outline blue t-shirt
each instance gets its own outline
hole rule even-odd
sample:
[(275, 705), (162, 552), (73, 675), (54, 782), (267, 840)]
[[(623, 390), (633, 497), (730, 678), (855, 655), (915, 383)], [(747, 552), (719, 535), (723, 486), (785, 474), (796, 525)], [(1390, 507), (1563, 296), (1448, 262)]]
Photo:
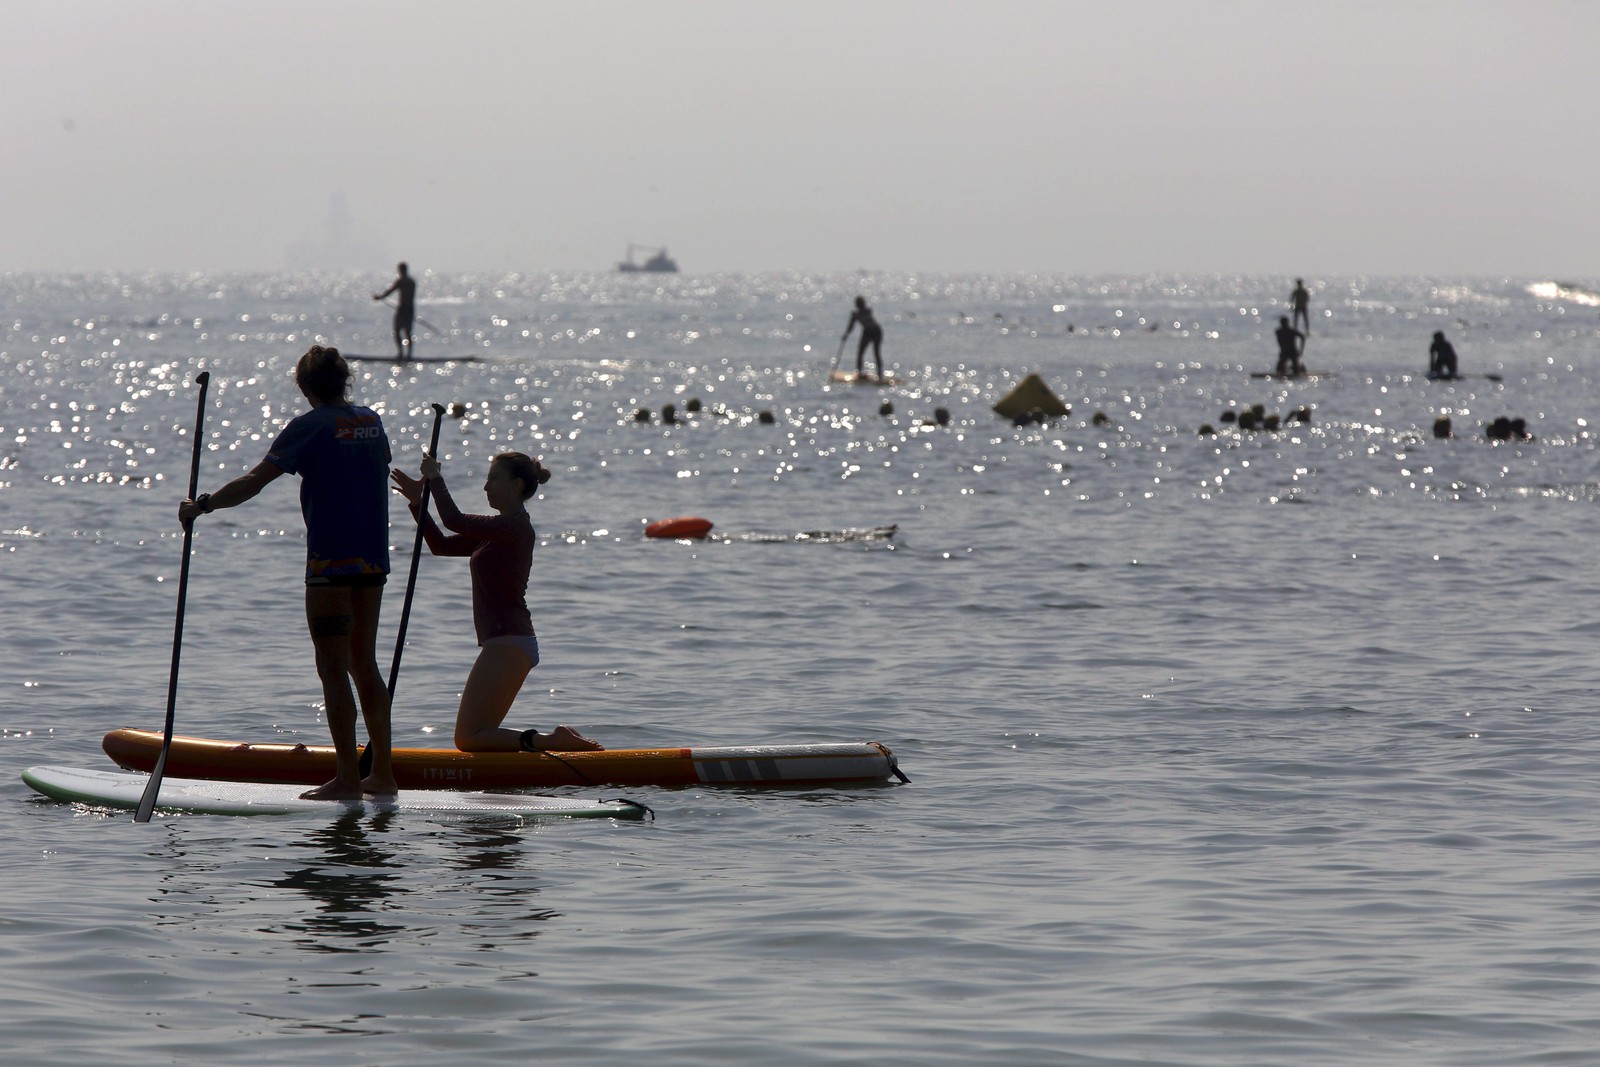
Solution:
[(387, 498), (390, 447), (380, 417), (368, 407), (325, 404), (296, 417), (281, 431), (265, 458), (284, 472), (301, 476), (301, 505), (307, 531), (307, 578), (389, 573)]

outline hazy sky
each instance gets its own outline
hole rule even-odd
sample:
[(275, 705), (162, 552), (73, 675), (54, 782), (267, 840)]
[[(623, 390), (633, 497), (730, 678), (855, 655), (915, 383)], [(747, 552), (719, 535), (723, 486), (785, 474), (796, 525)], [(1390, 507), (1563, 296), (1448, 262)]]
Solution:
[(665, 243), (686, 271), (812, 270), (1509, 274), (1581, 279), (1599, 278), (1600, 4), (1579, 0), (1300, 0), (1060, 0), (1056, 2), (861, 0), (495, 2), (320, 0), (2, 0), (0, 270), (280, 269), (301, 249), (328, 241), (330, 205), (342, 194), (352, 223), (343, 251), (375, 271), (405, 257), (418, 270), (606, 269), (634, 243)]

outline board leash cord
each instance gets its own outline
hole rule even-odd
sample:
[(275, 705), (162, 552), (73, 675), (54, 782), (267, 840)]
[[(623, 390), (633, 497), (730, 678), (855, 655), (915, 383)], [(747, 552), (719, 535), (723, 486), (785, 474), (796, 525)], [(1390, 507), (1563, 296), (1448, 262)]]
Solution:
[(890, 772), (903, 784), (911, 784), (911, 779), (899, 768), (897, 758), (886, 746), (879, 742), (868, 742), (885, 756)]
[(657, 816), (653, 809), (641, 803), (628, 798), (620, 797), (601, 798), (607, 802), (620, 803), (639, 810), (644, 818), (654, 822)]
[[(558, 762), (578, 778), (582, 784), (593, 786), (597, 784), (570, 762), (548, 750), (537, 750), (540, 754)], [(653, 811), (651, 814), (653, 819)]]

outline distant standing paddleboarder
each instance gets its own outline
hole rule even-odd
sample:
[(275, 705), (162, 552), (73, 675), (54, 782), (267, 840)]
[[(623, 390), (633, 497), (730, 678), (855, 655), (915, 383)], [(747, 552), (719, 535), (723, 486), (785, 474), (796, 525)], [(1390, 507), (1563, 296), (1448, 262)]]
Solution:
[(406, 361), (411, 357), (413, 324), (415, 316), (415, 299), (416, 281), (409, 275), (407, 263), (401, 262), (397, 266), (398, 276), (384, 292), (374, 295), (373, 300), (382, 301), (392, 293), (398, 293), (398, 299), (393, 320), (393, 333), (397, 349), (397, 360)]
[(858, 296), (855, 300), (855, 309), (852, 313), (846, 330), (840, 339), (842, 345), (859, 323), (862, 329), (859, 340), (856, 361), (857, 375), (861, 376), (864, 371), (864, 356), (869, 343), (872, 347), (877, 368), (877, 378), (882, 379), (884, 375), (881, 353), (883, 333), (864, 297)]
[(1306, 289), (1302, 278), (1296, 278), (1296, 286), (1290, 297), (1294, 324), (1309, 333), (1309, 294)]

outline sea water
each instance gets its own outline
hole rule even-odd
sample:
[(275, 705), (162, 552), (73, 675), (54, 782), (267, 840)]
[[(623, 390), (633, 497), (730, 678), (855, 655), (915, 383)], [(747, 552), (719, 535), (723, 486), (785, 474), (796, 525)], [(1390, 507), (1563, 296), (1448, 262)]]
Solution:
[[(354, 396), (382, 412), (399, 465), (414, 470), (439, 403), (444, 474), (458, 503), (478, 510), (487, 460), (505, 448), (540, 454), (555, 475), (530, 507), (539, 536), (529, 597), (544, 656), (510, 715), (515, 727), (571, 724), (612, 747), (878, 740), (893, 748), (912, 783), (861, 789), (611, 789), (654, 808), (653, 823), (423, 817), (157, 818), (148, 824), (33, 797), (17, 773), (36, 763), (108, 767), (99, 739), (113, 727), (160, 728), (165, 712), (199, 371), (209, 371), (199, 487), (211, 490), (257, 463), (282, 424), (304, 408), (290, 372), (312, 342), (380, 356), (393, 350), (375, 275), (4, 275), (0, 367), (0, 830), (0, 991), (9, 1064), (620, 1064), (1593, 1064), (1600, 1050), (1600, 909), (1596, 705), (1597, 314), (1594, 281), (1346, 277), (1315, 281), (1305, 381), (1264, 381), (1292, 279), (1251, 277), (422, 275), (415, 354), (478, 361), (358, 366)], [(175, 713), (179, 733), (242, 740), (326, 740), (299, 589), (304, 543), (292, 478), (196, 524)], [(465, 562), (423, 557), (394, 711), (398, 744), (445, 746), (474, 648)], [(857, 294), (876, 308), (897, 387), (829, 384), (856, 353), (838, 340)], [(1041, 375), (1071, 416), (1017, 427), (990, 410), (1028, 372)], [(393, 646), (413, 533), (397, 500), (382, 660)], [(647, 541), (643, 523), (681, 514), (715, 521), (705, 542)], [(1425, 380), (1433, 331), (1453, 340), (1465, 380)], [(1489, 441), (1483, 427), (1498, 415), (1525, 418), (1533, 440)], [(1224, 419), (1257, 405), (1283, 421), (1269, 433)]]

